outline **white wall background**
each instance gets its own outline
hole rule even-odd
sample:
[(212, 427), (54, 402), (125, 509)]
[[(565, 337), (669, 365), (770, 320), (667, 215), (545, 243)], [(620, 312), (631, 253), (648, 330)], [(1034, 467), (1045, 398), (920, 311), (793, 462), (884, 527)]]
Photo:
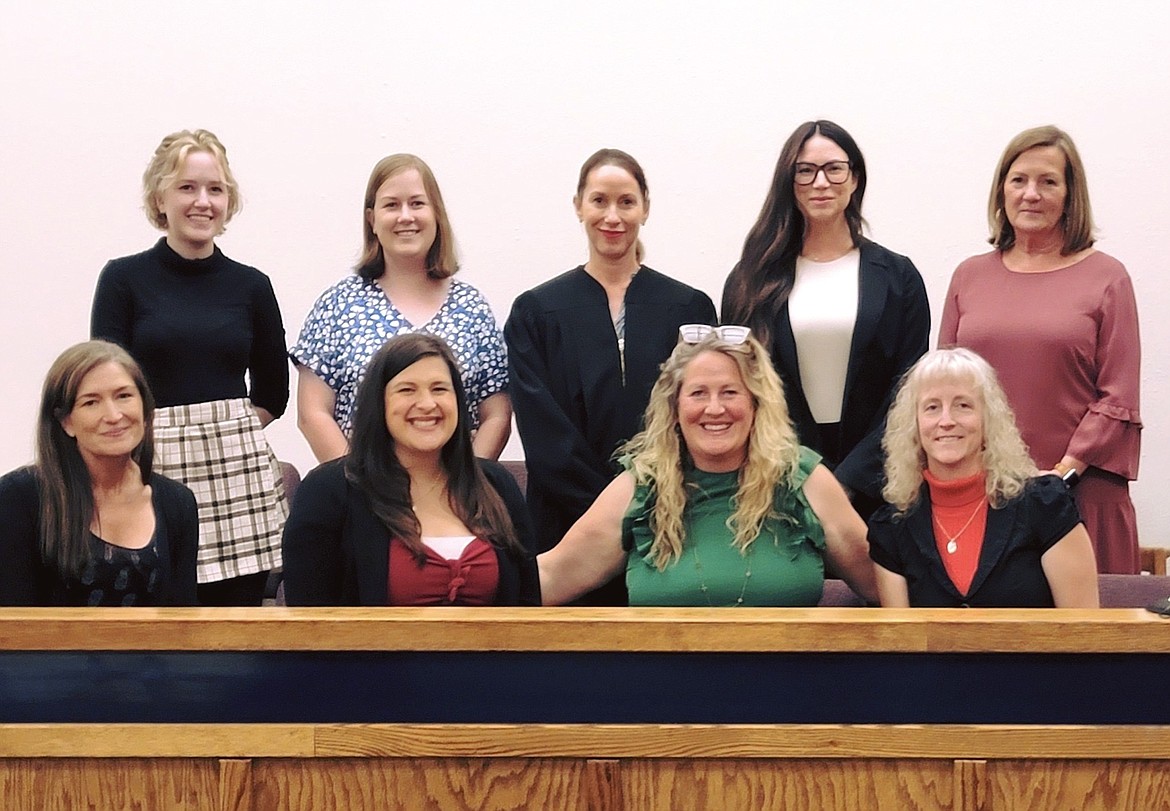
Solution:
[[(228, 255), (266, 271), (273, 280), (292, 342), (314, 298), (351, 267), (359, 247), (362, 194), (368, 171), (385, 153), (416, 151), (434, 168), (449, 207), (467, 281), (482, 289), (502, 322), (516, 294), (585, 259), (586, 245), (569, 205), (579, 165), (599, 146), (623, 147), (644, 163), (651, 189), (652, 213), (643, 235), (650, 265), (706, 291), (715, 301), (761, 203), (782, 141), (802, 120), (830, 117), (851, 131), (866, 154), (870, 175), (865, 211), (874, 239), (913, 258), (927, 281), (936, 327), (949, 275), (961, 258), (986, 249), (985, 201), (993, 167), (1009, 137), (1029, 126), (1054, 122), (1073, 134), (1085, 160), (1103, 249), (1124, 261), (1134, 279), (1143, 322), (1145, 443), (1141, 479), (1134, 488), (1143, 543), (1170, 545), (1170, 444), (1168, 368), (1170, 282), (1165, 278), (1170, 206), (1170, 26), (1159, 2), (905, 2), (865, 3), (842, 0), (574, 3), (526, 2), (330, 2), (77, 3), (0, 1), (0, 381), (0, 469), (27, 463), (39, 385), (54, 356), (86, 336), (93, 284), (106, 259), (143, 250), (158, 237), (140, 211), (140, 175), (162, 135), (180, 128), (208, 127), (225, 142), (246, 205), (219, 243)], [(268, 430), (277, 454), (307, 471), (313, 461), (291, 412)], [(1028, 302), (1009, 302), (1026, 318)], [(515, 438), (505, 457), (522, 455)]]

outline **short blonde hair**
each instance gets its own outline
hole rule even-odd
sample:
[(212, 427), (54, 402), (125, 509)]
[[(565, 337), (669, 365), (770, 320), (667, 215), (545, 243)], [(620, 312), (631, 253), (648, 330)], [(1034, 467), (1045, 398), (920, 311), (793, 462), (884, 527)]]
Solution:
[(918, 501), (927, 460), (918, 431), (918, 406), (922, 391), (928, 386), (944, 382), (960, 382), (970, 384), (983, 406), (983, 424), (984, 444), (981, 463), (987, 474), (987, 494), (991, 505), (999, 507), (1019, 494), (1037, 470), (1019, 433), (1013, 413), (993, 368), (979, 355), (966, 348), (937, 349), (924, 355), (904, 376), (888, 415), (882, 445), (886, 458), (883, 497), (901, 513), (907, 512)]
[(799, 466), (800, 446), (789, 417), (781, 383), (766, 351), (753, 336), (741, 344), (728, 344), (713, 333), (695, 344), (680, 342), (664, 364), (652, 391), (645, 417), (645, 428), (619, 452), (630, 456), (631, 471), (638, 483), (653, 486), (656, 496), (651, 521), (654, 536), (649, 557), (660, 571), (681, 556), (685, 539), (683, 520), (687, 497), (684, 481), (685, 446), (679, 428), (679, 394), (687, 366), (704, 352), (716, 352), (733, 359), (753, 400), (754, 414), (745, 463), (739, 474), (739, 487), (728, 524), (734, 535), (734, 545), (744, 552), (760, 534), (764, 521), (774, 514), (775, 489), (780, 485), (793, 486)]
[(1023, 153), (1035, 148), (1052, 146), (1060, 149), (1066, 158), (1065, 179), (1067, 191), (1061, 223), (1063, 238), (1062, 255), (1074, 254), (1093, 245), (1095, 226), (1093, 221), (1084, 167), (1078, 152), (1070, 136), (1055, 126), (1047, 125), (1026, 130), (1014, 137), (1005, 149), (996, 170), (989, 196), (988, 213), (991, 235), (988, 241), (1001, 251), (1008, 251), (1015, 243), (1015, 232), (1006, 215), (1005, 208), (1004, 183), (1011, 166)]
[(456, 254), (454, 238), (444, 201), (433, 173), (428, 165), (420, 158), (412, 154), (398, 153), (382, 158), (372, 170), (367, 183), (362, 213), (363, 233), (363, 249), (355, 268), (356, 273), (369, 280), (380, 278), (385, 271), (383, 249), (369, 220), (368, 213), (373, 209), (378, 189), (390, 178), (411, 169), (418, 170), (426, 194), (435, 213), (436, 233), (434, 241), (426, 256), (427, 273), (431, 278), (440, 279), (452, 276), (459, 270)]
[(212, 132), (202, 129), (192, 131), (184, 130), (172, 133), (162, 139), (143, 175), (143, 196), (144, 210), (150, 223), (161, 230), (167, 230), (168, 225), (165, 213), (158, 207), (158, 198), (162, 191), (174, 183), (181, 172), (187, 156), (193, 152), (207, 152), (217, 160), (223, 175), (228, 194), (228, 203), (224, 219), (225, 225), (242, 207), (238, 185), (231, 171), (224, 146)]

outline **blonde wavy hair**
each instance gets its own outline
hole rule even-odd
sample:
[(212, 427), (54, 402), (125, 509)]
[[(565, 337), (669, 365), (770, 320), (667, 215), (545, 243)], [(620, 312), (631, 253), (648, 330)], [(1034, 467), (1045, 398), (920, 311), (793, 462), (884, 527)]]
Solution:
[(743, 553), (760, 534), (765, 520), (774, 515), (775, 490), (779, 486), (795, 486), (801, 448), (789, 417), (781, 383), (763, 346), (750, 335), (743, 344), (728, 344), (713, 333), (695, 344), (680, 342), (665, 363), (652, 390), (645, 418), (645, 429), (628, 442), (619, 453), (630, 457), (630, 469), (638, 484), (649, 484), (656, 493), (650, 523), (654, 536), (649, 557), (659, 571), (680, 558), (685, 541), (684, 516), (688, 496), (683, 473), (690, 461), (679, 427), (679, 394), (688, 364), (704, 352), (716, 352), (733, 359), (753, 401), (754, 413), (745, 463), (739, 473), (739, 485), (727, 526), (734, 536), (733, 545)]
[(983, 425), (984, 443), (981, 462), (987, 473), (987, 496), (992, 506), (999, 507), (1022, 492), (1026, 484), (1038, 471), (1018, 430), (1013, 413), (993, 368), (979, 355), (964, 347), (929, 351), (906, 373), (888, 415), (882, 446), (886, 457), (883, 496), (901, 514), (908, 512), (919, 499), (927, 458), (921, 443), (918, 425), (919, 400), (925, 387), (945, 383), (969, 384), (983, 407)]
[(226, 149), (214, 133), (203, 129), (176, 131), (164, 137), (155, 151), (143, 176), (143, 206), (148, 220), (158, 229), (167, 230), (168, 224), (165, 212), (159, 206), (159, 196), (175, 182), (183, 170), (187, 156), (193, 152), (204, 152), (213, 156), (219, 164), (228, 194), (228, 201), (224, 218), (225, 226), (242, 208), (239, 186), (228, 164)]

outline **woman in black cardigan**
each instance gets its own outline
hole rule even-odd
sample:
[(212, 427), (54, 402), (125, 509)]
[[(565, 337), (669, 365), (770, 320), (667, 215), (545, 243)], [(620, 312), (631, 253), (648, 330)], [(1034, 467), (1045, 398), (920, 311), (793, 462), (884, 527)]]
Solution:
[(284, 533), (285, 596), (289, 605), (539, 605), (540, 599), (532, 535), (523, 499), (514, 480), (499, 464), (474, 457), (458, 363), (443, 340), (425, 333), (395, 336), (374, 356), (359, 390), (349, 454), (314, 469), (301, 484)]
[(784, 385), (785, 395), (801, 443), (817, 451), (850, 495), (855, 506), (864, 518), (881, 504), (882, 462), (880, 442), (884, 417), (902, 374), (927, 350), (930, 325), (929, 306), (922, 278), (911, 261), (863, 237), (861, 208), (867, 181), (865, 158), (849, 133), (833, 122), (821, 120), (804, 123), (785, 141), (764, 206), (744, 245), (743, 255), (725, 283), (721, 317), (724, 323), (747, 325), (768, 349)]
[(89, 341), (69, 348), (55, 361), (46, 378), (38, 418), (35, 463), (0, 477), (0, 606), (160, 606), (196, 604), (196, 562), (198, 523), (194, 496), (186, 486), (152, 472), (154, 402), (140, 367), (123, 349), (106, 341)]

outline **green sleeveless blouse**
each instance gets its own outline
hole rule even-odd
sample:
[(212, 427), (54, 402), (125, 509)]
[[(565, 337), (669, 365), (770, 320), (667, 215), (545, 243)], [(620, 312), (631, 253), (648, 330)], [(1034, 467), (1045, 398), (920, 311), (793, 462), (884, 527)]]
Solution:
[(822, 457), (802, 446), (795, 491), (782, 486), (775, 491), (774, 516), (765, 520), (761, 533), (743, 555), (732, 544), (734, 535), (727, 525), (738, 486), (738, 472), (714, 473), (692, 470), (684, 476), (689, 495), (684, 517), (685, 538), (682, 556), (660, 572), (648, 558), (653, 537), (650, 522), (655, 496), (652, 484), (639, 484), (623, 519), (622, 544), (628, 551), (626, 577), (630, 606), (816, 606), (823, 592), (825, 539), (822, 525), (804, 496), (803, 485)]

